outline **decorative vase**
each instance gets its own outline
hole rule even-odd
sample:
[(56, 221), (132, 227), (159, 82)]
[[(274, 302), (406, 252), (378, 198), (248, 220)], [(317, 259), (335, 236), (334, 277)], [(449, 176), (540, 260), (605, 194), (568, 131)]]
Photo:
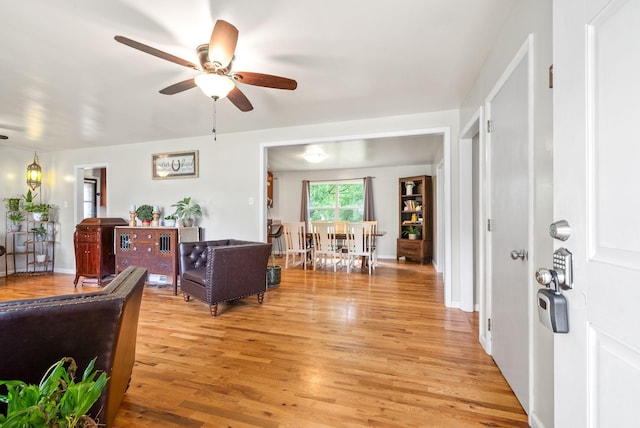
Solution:
[(44, 213), (42, 212), (33, 212), (32, 214), (34, 221), (42, 221)]
[(186, 219), (182, 219), (182, 223), (183, 227), (192, 227), (193, 225), (193, 219), (191, 218), (184, 218)]
[(406, 195), (412, 195), (413, 193), (413, 186), (406, 186)]
[(21, 230), (22, 224), (17, 224), (11, 223), (9, 226), (9, 232), (18, 232)]
[(151, 223), (151, 220), (141, 220), (141, 223), (143, 227), (149, 227)]
[(417, 234), (408, 234), (408, 238), (411, 240), (413, 240), (417, 239)]
[(171, 220), (165, 219), (163, 221), (164, 226), (167, 227), (175, 227), (175, 225), (176, 221), (172, 219)]
[(44, 263), (46, 259), (46, 255), (44, 254), (37, 254), (36, 257), (36, 262), (39, 263)]

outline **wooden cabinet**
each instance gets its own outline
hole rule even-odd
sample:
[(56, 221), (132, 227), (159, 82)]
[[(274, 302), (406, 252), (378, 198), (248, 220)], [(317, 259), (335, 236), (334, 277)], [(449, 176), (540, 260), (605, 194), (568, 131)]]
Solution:
[[(430, 176), (414, 176), (414, 177), (399, 178), (399, 236), (397, 242), (397, 259), (403, 257), (419, 261), (423, 263), (431, 261), (433, 250), (433, 199), (432, 180)], [(415, 239), (409, 239), (414, 237), (412, 232), (416, 232)]]
[(177, 296), (178, 256), (178, 228), (164, 227), (128, 227), (117, 226), (115, 230), (116, 274), (131, 266), (146, 267), (149, 275), (165, 275), (172, 280), (173, 288), (173, 294)]
[(76, 266), (76, 273), (74, 281), (74, 285), (76, 285), (80, 276), (91, 278), (97, 278), (99, 286), (102, 284), (102, 279), (107, 276), (115, 273), (114, 228), (119, 225), (126, 225), (127, 223), (123, 218), (87, 218), (77, 225), (74, 235), (74, 242)]

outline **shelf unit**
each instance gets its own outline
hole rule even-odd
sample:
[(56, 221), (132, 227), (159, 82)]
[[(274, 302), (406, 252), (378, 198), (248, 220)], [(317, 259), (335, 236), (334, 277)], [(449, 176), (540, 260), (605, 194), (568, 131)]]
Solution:
[[(412, 177), (404, 177), (399, 179), (399, 233), (397, 241), (397, 259), (403, 257), (424, 263), (432, 261), (433, 245), (433, 201), (432, 178), (428, 176), (414, 176)], [(410, 226), (418, 230), (418, 236), (414, 239), (409, 239)], [(412, 182), (413, 186), (407, 185)]]
[[(16, 231), (12, 231), (12, 224), (9, 218), (9, 212), (6, 213), (7, 232), (5, 236), (5, 246), (6, 250), (5, 259), (5, 274), (9, 276), (10, 268), (13, 274), (50, 274), (54, 272), (55, 256), (55, 240), (56, 226), (54, 221), (36, 221), (29, 212), (21, 211), (25, 219), (20, 225), (20, 229)], [(32, 230), (41, 227), (47, 232), (42, 239)]]

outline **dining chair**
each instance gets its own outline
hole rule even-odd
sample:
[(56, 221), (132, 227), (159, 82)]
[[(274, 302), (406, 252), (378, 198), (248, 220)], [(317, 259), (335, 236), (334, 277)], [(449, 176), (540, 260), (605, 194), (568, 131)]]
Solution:
[(347, 233), (348, 251), (348, 259), (347, 270), (349, 273), (355, 265), (356, 258), (360, 258), (361, 262), (361, 270), (365, 265), (365, 261), (368, 266), (368, 272), (370, 276), (375, 268), (375, 248), (373, 245), (372, 225), (367, 223), (353, 223), (349, 225), (349, 232)]
[(301, 256), (301, 260), (304, 270), (306, 267), (307, 259), (310, 255), (313, 260), (313, 248), (307, 245), (306, 227), (304, 222), (291, 222), (289, 223), (284, 223), (284, 233), (283, 233), (286, 245), (285, 254), (285, 269), (288, 269), (289, 256), (292, 255), (292, 264), (296, 263), (297, 254)]
[(321, 222), (312, 222), (314, 249), (314, 264), (313, 268), (315, 271), (320, 263), (325, 267), (330, 259), (335, 273), (337, 270), (337, 261), (341, 261), (340, 249), (338, 247), (335, 232), (335, 226), (333, 223)]

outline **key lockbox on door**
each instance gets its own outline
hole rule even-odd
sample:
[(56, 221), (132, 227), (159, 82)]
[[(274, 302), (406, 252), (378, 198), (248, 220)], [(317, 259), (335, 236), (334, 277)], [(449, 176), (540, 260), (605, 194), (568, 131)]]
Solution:
[(573, 267), (572, 264), (572, 253), (565, 248), (558, 248), (553, 255), (553, 269), (539, 269), (536, 273), (536, 280), (547, 288), (538, 290), (537, 294), (538, 302), (538, 313), (540, 322), (555, 333), (567, 333), (569, 330), (567, 304), (566, 298), (561, 293), (561, 289), (568, 289), (572, 288)]

